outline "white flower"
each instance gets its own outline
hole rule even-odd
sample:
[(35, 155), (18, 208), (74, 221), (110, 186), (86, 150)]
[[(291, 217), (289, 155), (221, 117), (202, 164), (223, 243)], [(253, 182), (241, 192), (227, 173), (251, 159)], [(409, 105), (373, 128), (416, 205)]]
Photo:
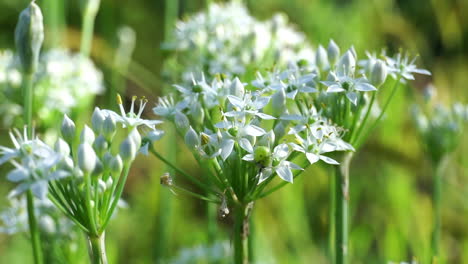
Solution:
[(357, 105), (358, 96), (357, 92), (365, 92), (374, 91), (378, 90), (363, 77), (357, 79), (353, 78), (352, 73), (343, 75), (344, 74), (335, 74), (334, 72), (330, 72), (329, 79), (328, 81), (322, 81), (321, 83), (327, 86), (327, 93), (346, 92), (346, 95), (349, 101), (356, 105)]
[(385, 57), (386, 62), (388, 67), (389, 73), (392, 77), (396, 79), (398, 75), (402, 77), (402, 81), (407, 80), (413, 80), (415, 79), (413, 74), (416, 73), (426, 75), (432, 75), (429, 71), (424, 69), (420, 69), (416, 67), (415, 63), (417, 56), (410, 61), (409, 55), (402, 56), (402, 54), (398, 53), (395, 58)]
[(11, 181), (20, 184), (8, 195), (11, 197), (19, 195), (30, 189), (34, 195), (41, 199), (45, 198), (47, 194), (48, 182), (52, 180), (56, 180), (70, 175), (66, 172), (61, 170), (54, 170), (55, 165), (62, 160), (62, 155), (58, 153), (38, 139), (28, 139), (26, 127), (23, 136), (15, 129), (16, 136), (10, 131), (10, 136), (15, 148), (8, 148), (0, 145), (0, 165), (8, 161), (16, 167), (7, 174), (7, 179)]
[(245, 117), (246, 115), (259, 117), (259, 118), (268, 120), (271, 119), (276, 119), (273, 116), (265, 114), (259, 111), (262, 109), (269, 103), (270, 97), (262, 96), (254, 96), (250, 93), (245, 93), (243, 97), (244, 98), (240, 98), (232, 95), (228, 95), (227, 98), (230, 103), (233, 107), (233, 111), (231, 111), (224, 113), (224, 116), (237, 118), (238, 117)]
[(137, 127), (141, 126), (145, 126), (152, 130), (156, 130), (155, 125), (163, 123), (159, 120), (152, 120), (142, 119), (141, 116), (147, 103), (147, 99), (143, 97), (140, 101), (139, 111), (137, 113), (135, 107), (135, 102), (137, 99), (136, 95), (132, 97), (132, 101), (130, 109), (128, 112), (125, 111), (121, 97), (118, 94), (117, 100), (120, 110), (120, 115), (110, 110), (100, 110), (105, 115), (112, 115), (116, 122), (122, 123), (123, 127), (127, 127), (131, 129)]
[(270, 156), (268, 148), (263, 146), (257, 147), (254, 149), (249, 141), (244, 141), (241, 145), (249, 154), (245, 155), (242, 159), (250, 162), (255, 162), (261, 166), (261, 167), (257, 176), (259, 178), (258, 185), (275, 173), (282, 179), (288, 182), (293, 182), (293, 174), (291, 170), (302, 170), (301, 167), (287, 160), (290, 154), (289, 146), (285, 143), (276, 146)]

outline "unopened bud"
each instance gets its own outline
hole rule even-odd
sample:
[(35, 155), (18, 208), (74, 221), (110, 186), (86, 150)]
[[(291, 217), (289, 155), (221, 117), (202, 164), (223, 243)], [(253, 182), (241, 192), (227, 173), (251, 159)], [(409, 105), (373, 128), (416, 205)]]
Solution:
[(332, 65), (336, 64), (340, 54), (340, 49), (336, 43), (332, 40), (330, 40), (327, 50), (328, 58), (330, 65)]
[(119, 175), (123, 169), (123, 162), (121, 157), (119, 156), (121, 155), (117, 155), (111, 159), (110, 164), (110, 171), (116, 175)]
[(64, 156), (69, 156), (70, 152), (70, 148), (69, 146), (63, 139), (59, 138), (56, 142), (54, 148), (55, 151), (63, 155)]
[(219, 213), (222, 218), (226, 217), (230, 212), (230, 211), (227, 205), (227, 200), (225, 196), (223, 194), (221, 204), (219, 209)]
[(387, 68), (384, 62), (380, 60), (378, 60), (373, 66), (370, 78), (370, 82), (375, 86), (379, 86), (385, 82), (388, 73)]
[(105, 119), (103, 123), (102, 129), (102, 133), (108, 141), (111, 141), (115, 135), (116, 133), (116, 123), (114, 118), (110, 115), (108, 115)]
[(194, 129), (191, 127), (190, 127), (185, 136), (185, 142), (189, 149), (194, 150), (200, 143), (198, 136)]
[(238, 97), (242, 98), (244, 96), (245, 90), (244, 86), (241, 82), (237, 76), (232, 83), (230, 87), (230, 94), (235, 96)]
[(15, 30), (15, 42), (17, 50), (17, 53), (19, 57), (23, 71), (28, 74), (33, 74), (37, 68), (40, 50), (44, 39), (44, 34), (43, 17), (40, 9), (33, 0), (27, 8), (22, 11), (19, 16), (19, 20)]
[(85, 173), (90, 173), (95, 169), (97, 161), (97, 157), (95, 152), (93, 148), (89, 145), (90, 144), (85, 142), (81, 144), (80, 145), (78, 149), (78, 164), (80, 169)]
[(120, 148), (120, 155), (123, 161), (126, 163), (133, 161), (136, 156), (138, 149), (136, 145), (134, 140), (129, 136), (121, 143)]
[(99, 135), (94, 142), (93, 146), (98, 156), (102, 156), (103, 155), (106, 150), (107, 152), (108, 146), (109, 146), (107, 141), (103, 135)]
[(101, 111), (98, 107), (95, 107), (94, 112), (93, 112), (91, 121), (93, 130), (98, 134), (100, 134), (102, 130), (105, 118)]
[(177, 129), (181, 131), (185, 131), (189, 128), (190, 124), (188, 119), (185, 114), (182, 113), (178, 111), (175, 114), (174, 119), (175, 125)]
[(323, 48), (320, 44), (316, 52), (315, 62), (319, 69), (325, 69), (329, 64), (327, 53), (327, 51)]
[(85, 142), (91, 145), (93, 144), (95, 139), (95, 135), (92, 129), (85, 125), (80, 135), (80, 141), (81, 143), (85, 143)]
[(349, 49), (341, 58), (337, 65), (337, 71), (342, 74), (348, 74), (354, 72), (354, 71), (356, 64), (356, 60), (353, 54)]
[(65, 113), (62, 123), (61, 128), (61, 132), (62, 136), (67, 143), (72, 144), (74, 140), (75, 136), (75, 132), (76, 128), (74, 123)]
[(275, 117), (279, 117), (280, 116), (285, 112), (286, 106), (286, 94), (284, 89), (282, 87), (280, 90), (273, 95), (271, 99), (273, 108), (273, 114)]

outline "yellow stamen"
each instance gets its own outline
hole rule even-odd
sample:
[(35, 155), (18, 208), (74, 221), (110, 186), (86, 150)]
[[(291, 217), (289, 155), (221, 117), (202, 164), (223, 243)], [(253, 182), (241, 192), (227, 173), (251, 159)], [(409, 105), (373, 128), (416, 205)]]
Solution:
[(121, 94), (117, 94), (117, 104), (122, 105), (123, 104), (122, 99), (120, 95)]

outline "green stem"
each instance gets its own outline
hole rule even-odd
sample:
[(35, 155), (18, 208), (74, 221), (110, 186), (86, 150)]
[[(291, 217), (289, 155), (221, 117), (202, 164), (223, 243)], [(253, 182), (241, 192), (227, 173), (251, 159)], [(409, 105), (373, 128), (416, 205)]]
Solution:
[[(336, 181), (335, 177), (329, 177), (329, 224), (328, 243), (329, 241), (328, 248), (329, 246), (328, 251), (330, 262), (330, 263), (334, 263), (335, 257), (335, 253), (334, 255), (335, 249), (334, 245), (335, 241), (334, 237), (335, 235), (335, 216), (334, 218), (336, 211), (335, 196), (336, 188)], [(331, 173), (332, 176), (335, 173)]]
[(440, 239), (441, 228), (442, 218), (441, 212), (442, 204), (443, 176), (442, 172), (443, 162), (442, 160), (437, 162), (433, 162), (433, 194), (432, 198), (433, 206), (433, 228), (431, 240), (431, 263), (439, 263), (439, 255), (440, 251), (439, 247)]
[[(366, 111), (366, 113), (356, 133), (354, 128), (351, 130), (352, 136), (351, 134), (350, 144), (353, 144), (355, 139), (359, 138), (363, 130), (366, 125), (371, 112), (371, 110), (374, 104), (376, 96), (376, 92), (375, 91), (372, 95), (371, 100), (368, 107)], [(357, 112), (356, 117), (360, 116), (359, 115)], [(355, 124), (357, 123), (357, 120), (356, 119)]]
[(153, 146), (150, 145), (149, 148), (150, 153), (151, 153), (167, 165), (173, 169), (178, 173), (185, 177), (193, 183), (195, 184), (199, 187), (207, 191), (210, 191), (214, 192), (216, 191), (212, 190), (200, 181), (194, 177), (186, 173), (173, 164), (173, 163), (166, 159), (160, 154), (158, 152), (154, 150)]
[(129, 165), (128, 163), (124, 165), (123, 173), (123, 177), (120, 178), (119, 181), (114, 198), (109, 209), (106, 214), (106, 218), (101, 228), (101, 230), (105, 230), (114, 211), (117, 206), (123, 192), (124, 187), (130, 170), (130, 163)]
[(393, 87), (390, 95), (384, 105), (378, 117), (371, 126), (364, 134), (363, 136), (359, 134), (357, 136), (355, 143), (355, 148), (358, 149), (367, 138), (369, 136), (370, 132), (374, 131), (374, 130), (382, 118), (386, 111), (395, 94), (398, 89), (401, 77), (400, 75), (396, 80)]
[(234, 263), (239, 264), (249, 264), (249, 232), (250, 214), (253, 207), (253, 202), (246, 204), (238, 204), (234, 209), (234, 237), (233, 241), (234, 247)]
[[(29, 229), (30, 233), (34, 259), (35, 264), (43, 264), (43, 259), (42, 250), (40, 236), (34, 209), (34, 198), (31, 190), (28, 190), (27, 195), (27, 206)], [(28, 73), (24, 72), (23, 77), (23, 81), (22, 85), (24, 100), (23, 105), (24, 113), (24, 122), (27, 127), (28, 138), (32, 139), (32, 118), (33, 96), (33, 73)]]
[(105, 247), (105, 233), (100, 234), (102, 235), (88, 235), (88, 240), (89, 244), (88, 249), (91, 263), (94, 264), (106, 264), (108, 263), (107, 258)]
[(336, 184), (335, 193), (335, 248), (336, 264), (348, 264), (348, 254), (349, 250), (348, 241), (348, 230), (349, 192), (349, 168), (353, 153), (349, 152), (344, 154), (340, 165), (336, 167), (335, 174), (335, 182)]
[[(91, 203), (92, 200), (91, 195), (91, 176), (89, 173), (85, 173), (84, 177), (85, 181), (86, 207), (86, 211), (88, 219), (91, 229), (92, 233), (96, 235), (98, 234), (95, 218), (94, 210)], [(96, 201), (95, 202), (94, 206), (97, 206)]]
[(31, 190), (27, 191), (27, 203), (28, 219), (29, 227), (31, 238), (33, 253), (34, 259), (34, 263), (37, 264), (42, 264), (43, 262), (43, 257), (41, 249), (41, 245), (40, 236), (36, 219), (34, 209), (34, 199)]
[(82, 56), (87, 57), (89, 57), (91, 49), (93, 36), (94, 28), (94, 23), (97, 13), (91, 12), (87, 7), (83, 12), (82, 33), (80, 48), (80, 52)]

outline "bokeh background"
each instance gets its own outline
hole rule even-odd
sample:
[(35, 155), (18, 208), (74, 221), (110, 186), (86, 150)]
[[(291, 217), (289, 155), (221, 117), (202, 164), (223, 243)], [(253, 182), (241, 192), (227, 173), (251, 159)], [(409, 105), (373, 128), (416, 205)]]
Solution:
[[(436, 86), (438, 98), (447, 104), (457, 101), (468, 102), (468, 0), (249, 0), (244, 1), (252, 14), (259, 19), (269, 19), (276, 12), (285, 13), (298, 30), (303, 31), (314, 46), (327, 43), (332, 38), (344, 49), (353, 45), (362, 58), (366, 49), (379, 50), (385, 47), (391, 51), (406, 50), (419, 55), (418, 64), (434, 73), (429, 77), (419, 77), (413, 91), (400, 89), (388, 112), (387, 117), (353, 161), (351, 172), (350, 247), (351, 263), (387, 263), (391, 261), (408, 261), (415, 258), (424, 264), (430, 251), (431, 215), (431, 167), (426, 159), (409, 112), (412, 103), (409, 99), (430, 84)], [(208, 233), (205, 203), (182, 195), (174, 195), (159, 186), (159, 177), (167, 168), (154, 157), (142, 157), (133, 166), (123, 197), (128, 203), (128, 208), (120, 211), (118, 216), (112, 223), (107, 237), (108, 253), (112, 263), (210, 263), (201, 256), (221, 252), (229, 254), (230, 218), (218, 219), (218, 229)], [(329, 216), (329, 196), (328, 192), (329, 168), (316, 166), (302, 175), (297, 181), (256, 204), (254, 231), (257, 263), (327, 263)], [(104, 74), (106, 87), (112, 86), (115, 72), (111, 61), (117, 45), (117, 30), (123, 25), (128, 25), (136, 31), (137, 40), (132, 62), (125, 80), (127, 99), (132, 95), (147, 96), (151, 106), (170, 84), (160, 74), (166, 54), (160, 47), (169, 28), (164, 24), (166, 6), (164, 0), (135, 0), (129, 1), (103, 0), (96, 21), (92, 58)], [(464, 134), (460, 145), (452, 156), (444, 173), (442, 241), (443, 263), (468, 263), (468, 137)], [(43, 10), (47, 30), (44, 50), (59, 45), (78, 51), (81, 20), (77, 1), (36, 0)], [(19, 12), (28, 4), (27, 0), (1, 0), (0, 5), (0, 49), (14, 49), (14, 30)], [(0, 263), (31, 263), (29, 244), (25, 235), (0, 235)], [(179, 0), (178, 17), (183, 18), (206, 7), (206, 0)], [(184, 147), (180, 144), (176, 159), (187, 170), (196, 175), (200, 170)], [(12, 185), (0, 175), (0, 210), (6, 206), (6, 196)], [(106, 93), (96, 99), (95, 105), (105, 106), (113, 102)], [(9, 127), (0, 127), (0, 143), (9, 144), (7, 134)], [(160, 144), (158, 148), (161, 153), (169, 152), (166, 145)], [(148, 106), (146, 116), (155, 117)]]

